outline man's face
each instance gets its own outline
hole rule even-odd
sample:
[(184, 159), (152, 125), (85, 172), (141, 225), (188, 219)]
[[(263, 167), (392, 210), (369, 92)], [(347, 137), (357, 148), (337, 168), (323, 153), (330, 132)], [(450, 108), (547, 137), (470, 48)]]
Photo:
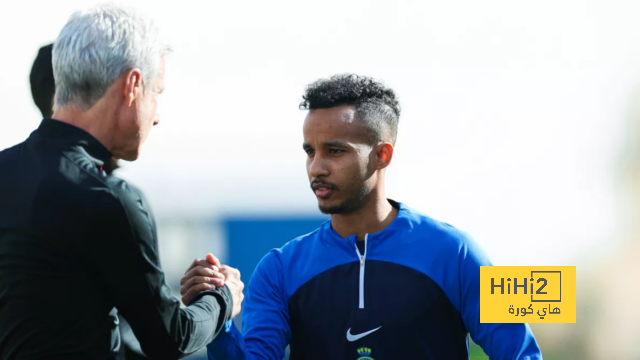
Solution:
[(157, 111), (159, 95), (164, 89), (164, 59), (161, 59), (161, 70), (155, 78), (151, 80), (149, 84), (143, 84), (143, 88), (142, 95), (134, 103), (130, 108), (124, 122), (120, 127), (121, 138), (127, 143), (123, 145), (124, 151), (120, 158), (131, 161), (137, 159), (142, 145), (147, 138), (153, 126), (159, 124), (159, 116)]
[(320, 210), (327, 214), (345, 214), (352, 213), (363, 207), (375, 185), (372, 176), (374, 171), (375, 157), (372, 146), (365, 142), (362, 129), (355, 119), (356, 112), (353, 106), (341, 106), (332, 108), (312, 110), (308, 114), (303, 125), (304, 142), (303, 147), (307, 155), (307, 171), (311, 186), (318, 200)]

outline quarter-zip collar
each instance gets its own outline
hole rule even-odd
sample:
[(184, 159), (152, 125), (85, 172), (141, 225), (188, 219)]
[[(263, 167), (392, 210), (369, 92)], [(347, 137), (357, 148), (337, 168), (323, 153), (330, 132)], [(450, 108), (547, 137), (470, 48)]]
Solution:
[[(384, 229), (376, 233), (371, 234), (367, 234), (367, 240), (368, 246), (391, 238), (395, 235), (402, 231), (406, 231), (407, 224), (410, 222), (410, 217), (411, 215), (408, 208), (402, 203), (389, 199), (388, 199), (391, 204), (398, 209), (398, 213), (395, 219)], [(337, 243), (353, 252), (354, 247), (357, 242), (357, 233), (344, 238), (337, 233), (331, 226), (331, 221), (329, 220), (323, 224), (322, 231), (325, 237)]]

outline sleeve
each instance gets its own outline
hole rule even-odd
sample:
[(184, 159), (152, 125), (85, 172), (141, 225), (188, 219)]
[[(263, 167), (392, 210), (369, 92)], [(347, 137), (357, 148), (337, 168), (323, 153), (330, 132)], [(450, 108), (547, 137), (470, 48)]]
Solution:
[(542, 356), (536, 340), (528, 324), (514, 323), (480, 323), (480, 266), (492, 266), (488, 257), (476, 242), (467, 237), (461, 247), (459, 255), (459, 270), (461, 289), (461, 312), (463, 321), (471, 336), (472, 340), (481, 347), (491, 360), (542, 360)]
[(281, 360), (284, 356), (286, 348), (291, 339), (287, 301), (283, 285), (283, 268), (277, 251), (273, 250), (261, 260), (250, 280), (244, 302), (242, 325), (243, 329), (242, 335), (231, 320), (226, 324), (225, 329), (212, 343), (207, 346), (209, 360), (235, 359), (250, 360)]
[(151, 358), (164, 359), (174, 359), (183, 357), (195, 352), (210, 342), (223, 327), (225, 321), (230, 318), (233, 304), (230, 292), (227, 287), (200, 293), (193, 304), (183, 309), (166, 284), (164, 274), (160, 265), (155, 228), (151, 215), (147, 212), (139, 195), (132, 191), (115, 194), (107, 192), (98, 195), (89, 218), (92, 237), (87, 243), (87, 260), (97, 271), (96, 276), (100, 279), (108, 294), (118, 310), (129, 323), (145, 354)]

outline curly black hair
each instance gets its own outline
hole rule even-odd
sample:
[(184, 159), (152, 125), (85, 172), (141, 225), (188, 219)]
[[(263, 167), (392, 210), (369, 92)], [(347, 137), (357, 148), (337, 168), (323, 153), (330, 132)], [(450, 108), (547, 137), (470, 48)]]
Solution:
[(299, 107), (306, 110), (324, 109), (347, 105), (355, 107), (357, 120), (364, 125), (366, 140), (372, 145), (384, 140), (395, 144), (400, 113), (400, 106), (397, 98), (393, 90), (385, 86), (380, 82), (368, 77), (351, 74), (332, 75), (329, 79), (320, 79), (308, 86)]

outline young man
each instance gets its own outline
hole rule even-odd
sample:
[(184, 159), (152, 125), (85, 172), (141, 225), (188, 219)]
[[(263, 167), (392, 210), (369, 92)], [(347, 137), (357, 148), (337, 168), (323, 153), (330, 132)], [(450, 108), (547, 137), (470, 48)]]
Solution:
[[(307, 174), (321, 211), (331, 215), (331, 219), (314, 232), (304, 235), (269, 253), (261, 260), (250, 281), (244, 308), (242, 335), (231, 323), (208, 347), (209, 359), (282, 359), (286, 346), (290, 345), (291, 359), (469, 359), (467, 334), (493, 359), (542, 359), (539, 348), (528, 324), (481, 324), (479, 320), (479, 266), (491, 264), (486, 255), (467, 234), (445, 223), (433, 219), (399, 202), (387, 199), (384, 186), (385, 172), (393, 158), (400, 108), (393, 91), (370, 78), (346, 75), (319, 81), (309, 86), (300, 107), (309, 110), (303, 129), (304, 139), (303, 148), (307, 155)], [(183, 281), (183, 290), (202, 280), (188, 274)]]

